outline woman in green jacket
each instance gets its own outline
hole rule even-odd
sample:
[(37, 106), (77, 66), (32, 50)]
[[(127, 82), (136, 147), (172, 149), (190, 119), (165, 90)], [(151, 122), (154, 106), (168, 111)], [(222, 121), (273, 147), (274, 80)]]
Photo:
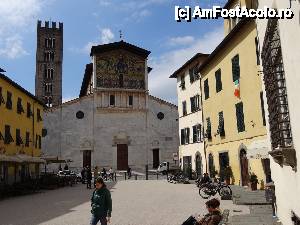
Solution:
[(112, 207), (112, 201), (110, 191), (107, 189), (102, 177), (98, 177), (96, 181), (96, 188), (93, 193), (91, 200), (91, 204), (92, 210), (91, 209), (92, 216), (91, 220), (90, 225), (95, 225), (100, 221), (101, 225), (107, 225), (107, 223), (111, 223), (110, 222)]

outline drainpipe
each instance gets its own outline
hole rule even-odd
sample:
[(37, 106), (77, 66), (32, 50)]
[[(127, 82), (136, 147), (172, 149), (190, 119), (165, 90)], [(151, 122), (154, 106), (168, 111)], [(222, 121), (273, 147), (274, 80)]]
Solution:
[(202, 89), (202, 78), (200, 73), (199, 72), (200, 88), (200, 93), (201, 105), (202, 121), (202, 131), (203, 137), (204, 149), (205, 165), (205, 173), (207, 173), (208, 168), (207, 163), (208, 165), (207, 160), (206, 145), (206, 140), (205, 142), (206, 138), (204, 136), (204, 120), (203, 105)]

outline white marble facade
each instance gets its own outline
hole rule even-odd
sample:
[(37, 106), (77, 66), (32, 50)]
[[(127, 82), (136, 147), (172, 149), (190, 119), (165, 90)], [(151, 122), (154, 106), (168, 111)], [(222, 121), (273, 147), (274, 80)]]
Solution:
[[(112, 167), (117, 170), (118, 152), (116, 147), (120, 144), (124, 144), (128, 146), (128, 166), (137, 171), (144, 171), (145, 165), (148, 165), (150, 170), (153, 166), (153, 149), (159, 149), (159, 162), (168, 161), (173, 164), (173, 153), (178, 153), (178, 115), (177, 106), (152, 96), (148, 94), (147, 87), (146, 90), (130, 90), (119, 88), (109, 88), (103, 89), (94, 87), (93, 92), (55, 107), (46, 110), (44, 114), (44, 126), (47, 131), (47, 135), (43, 138), (42, 147), (44, 154), (50, 156), (58, 156), (63, 158), (72, 160), (68, 167), (80, 169), (83, 165), (83, 151), (91, 151), (91, 166), (106, 167)], [(115, 95), (115, 105), (110, 105), (110, 95)], [(76, 115), (80, 110), (84, 115), (83, 119), (78, 119)], [(128, 103), (129, 96), (132, 96), (132, 105)], [(92, 80), (95, 80), (95, 65)], [(158, 118), (159, 112), (163, 117)], [(146, 80), (148, 75), (146, 70)]]

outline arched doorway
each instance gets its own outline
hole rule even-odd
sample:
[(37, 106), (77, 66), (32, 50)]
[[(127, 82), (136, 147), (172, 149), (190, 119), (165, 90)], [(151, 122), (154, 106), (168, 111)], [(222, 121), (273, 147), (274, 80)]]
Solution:
[(214, 159), (212, 154), (210, 153), (208, 157), (209, 171), (210, 176), (213, 177), (215, 176), (215, 172)]
[(242, 149), (241, 148), (240, 155), (240, 160), (241, 176), (241, 180), (242, 186), (247, 186), (248, 184), (249, 177), (248, 162), (246, 150)]
[(197, 178), (202, 176), (202, 158), (200, 154), (197, 154), (195, 159), (196, 167)]

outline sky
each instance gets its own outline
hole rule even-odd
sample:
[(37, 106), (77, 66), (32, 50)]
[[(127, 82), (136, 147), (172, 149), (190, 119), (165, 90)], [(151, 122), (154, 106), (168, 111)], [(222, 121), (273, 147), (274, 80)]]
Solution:
[(177, 105), (176, 80), (168, 78), (172, 73), (198, 52), (205, 53), (210, 53), (220, 42), (224, 38), (223, 25), (222, 19), (216, 20), (197, 20), (190, 23), (185, 22), (177, 23), (174, 18), (174, 8), (177, 4), (182, 7), (186, 5), (191, 6), (198, 5), (203, 8), (210, 8), (214, 5), (223, 6), (227, 0), (92, 0), (0, 0), (0, 67), (6, 70), (5, 74), (29, 91), (34, 94), (36, 39), (36, 32), (37, 20), (63, 22), (64, 26), (63, 79), (63, 102), (78, 97), (86, 64), (91, 62), (90, 53), (91, 46), (113, 42), (120, 41), (119, 33), (121, 29), (123, 36), (123, 40), (137, 46), (152, 51), (147, 62), (153, 69), (149, 76), (149, 88), (150, 94), (171, 102)]

